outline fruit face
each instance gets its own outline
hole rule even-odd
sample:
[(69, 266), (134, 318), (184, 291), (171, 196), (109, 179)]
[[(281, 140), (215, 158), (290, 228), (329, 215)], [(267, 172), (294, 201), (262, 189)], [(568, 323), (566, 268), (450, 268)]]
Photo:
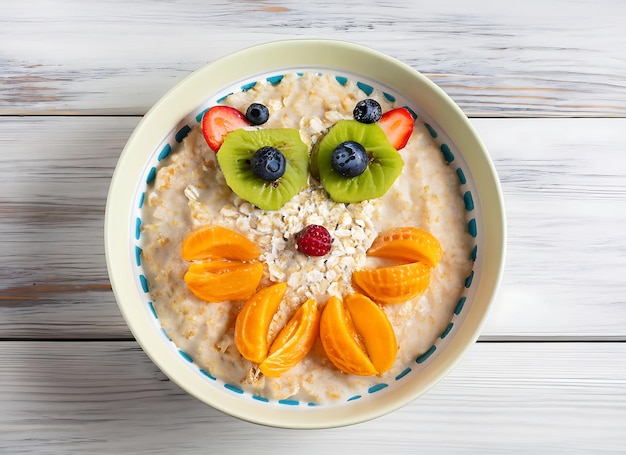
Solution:
[(413, 131), (415, 122), (413, 117), (407, 109), (403, 108), (397, 108), (389, 111), (382, 115), (382, 116), (378, 122), (378, 124), (383, 130), (390, 143), (394, 146), (397, 151), (405, 147)]
[[(276, 210), (280, 208), (307, 185), (308, 177), (308, 148), (301, 140), (298, 130), (286, 129), (263, 129), (252, 131), (242, 129), (236, 130), (227, 135), (217, 157), (219, 165), (230, 188), (240, 197), (265, 210)], [(275, 181), (267, 181), (257, 175), (251, 168), (251, 160), (258, 149), (268, 146), (279, 150), (285, 159), (285, 173)]]
[(247, 108), (245, 118), (253, 125), (260, 125), (265, 123), (269, 118), (269, 109), (265, 105), (258, 103), (253, 103)]
[(262, 253), (256, 244), (241, 234), (229, 229), (216, 225), (208, 225), (197, 229), (188, 234), (183, 240), (181, 251), (182, 258), (187, 261), (193, 261), (209, 259), (222, 258), (232, 260), (248, 261), (255, 259)]
[(413, 227), (397, 227), (380, 233), (367, 251), (367, 255), (377, 257), (397, 260), (403, 262), (415, 262), (419, 261), (424, 262), (432, 267), (436, 267), (441, 259), (442, 255), (442, 249), (438, 240), (430, 233), (421, 229)]
[(367, 153), (363, 147), (358, 143), (353, 141), (347, 141), (338, 145), (334, 150), (331, 156), (331, 162), (333, 170), (345, 177), (355, 177), (363, 173), (367, 167), (368, 163), (368, 158)]
[(208, 145), (217, 153), (220, 149), (226, 135), (234, 130), (248, 126), (250, 125), (243, 114), (236, 109), (228, 106), (217, 105), (212, 107), (203, 115), (201, 127), (203, 135)]
[(354, 119), (362, 123), (368, 124), (377, 122), (381, 118), (382, 114), (382, 107), (376, 100), (372, 99), (366, 99), (358, 102), (355, 107), (353, 111)]
[(431, 267), (421, 262), (414, 262), (414, 263), (364, 270), (355, 271), (353, 274), (353, 280), (358, 287), (368, 296), (373, 300), (379, 303), (399, 303), (408, 301), (416, 297), (425, 291), (429, 285), (430, 279)]
[(199, 298), (207, 302), (222, 302), (232, 300), (244, 300), (253, 295), (262, 278), (263, 270), (263, 264), (259, 262), (246, 263), (239, 261), (218, 260), (190, 264), (184, 276), (188, 289)]
[(270, 377), (278, 377), (292, 368), (306, 356), (313, 346), (319, 334), (319, 327), (320, 313), (315, 299), (308, 299), (304, 304), (300, 306), (286, 325), (280, 332), (272, 344), (270, 348), (268, 357), (258, 367), (264, 375)]
[(296, 235), (296, 248), (303, 253), (309, 256), (324, 256), (329, 252), (332, 244), (332, 238), (326, 227), (319, 225), (309, 225), (297, 234)]
[[(324, 137), (315, 144), (311, 157), (313, 172), (317, 171), (323, 186), (333, 200), (337, 202), (357, 202), (380, 197), (385, 194), (401, 173), (404, 163), (396, 149), (390, 144), (381, 128), (376, 124), (364, 124), (354, 120), (339, 120)], [(363, 173), (353, 178), (347, 178), (335, 171), (332, 166), (332, 154), (338, 145), (347, 141), (353, 141), (359, 143), (366, 150), (368, 157), (368, 165)]]
[(278, 149), (269, 146), (265, 146), (256, 151), (252, 157), (250, 165), (253, 171), (257, 176), (266, 181), (275, 181), (281, 177), (285, 173), (286, 163), (285, 157)]
[(287, 290), (287, 283), (277, 283), (262, 289), (247, 300), (236, 319), (234, 337), (236, 346), (241, 355), (251, 362), (259, 364), (266, 359), (269, 348), (268, 332), (273, 317), (277, 310)]

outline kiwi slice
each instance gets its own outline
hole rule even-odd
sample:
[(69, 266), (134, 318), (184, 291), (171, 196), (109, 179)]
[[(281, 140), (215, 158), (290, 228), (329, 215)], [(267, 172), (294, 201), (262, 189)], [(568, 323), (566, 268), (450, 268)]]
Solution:
[[(252, 130), (238, 129), (227, 134), (217, 156), (217, 160), (225, 178), (227, 184), (238, 196), (264, 210), (278, 210), (306, 186), (308, 179), (308, 170), (309, 160), (308, 147), (303, 143), (297, 130), (285, 128), (283, 129), (266, 129)], [(286, 162), (284, 174), (277, 179), (269, 181), (262, 178), (254, 172), (251, 166), (252, 158), (257, 151), (264, 147), (272, 147), (280, 151), (284, 157)]]
[[(334, 201), (348, 203), (378, 198), (385, 194), (401, 173), (404, 163), (399, 153), (390, 143), (381, 127), (374, 123), (366, 124), (353, 120), (340, 120), (314, 145), (311, 155), (311, 173), (319, 179), (323, 187)], [(332, 162), (332, 155), (336, 147), (347, 141), (353, 141), (358, 143), (366, 150), (368, 157), (368, 163), (364, 172), (354, 177), (345, 177), (333, 169)]]

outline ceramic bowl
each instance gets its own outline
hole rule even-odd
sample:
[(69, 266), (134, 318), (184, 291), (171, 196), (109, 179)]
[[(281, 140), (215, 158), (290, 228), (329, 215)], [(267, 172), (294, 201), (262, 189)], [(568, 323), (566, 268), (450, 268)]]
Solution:
[[(148, 111), (131, 136), (121, 155), (113, 176), (107, 201), (105, 227), (106, 259), (113, 291), (125, 320), (140, 346), (160, 369), (173, 381), (190, 394), (220, 411), (248, 421), (271, 426), (293, 428), (328, 428), (358, 423), (384, 415), (414, 400), (443, 378), (476, 340), (486, 319), (502, 274), (505, 252), (505, 215), (499, 181), (488, 153), (473, 127), (461, 110), (438, 86), (412, 68), (382, 53), (353, 43), (323, 40), (292, 40), (263, 44), (228, 55), (195, 71), (175, 86)], [(446, 161), (458, 177), (465, 203), (468, 230), (475, 242), (473, 270), (466, 278), (464, 292), (455, 305), (448, 325), (429, 350), (418, 357), (397, 376), (377, 383), (341, 402), (327, 405), (292, 400), (270, 400), (247, 393), (239, 385), (226, 382), (208, 372), (174, 344), (163, 330), (151, 300), (149, 287), (141, 263), (141, 239), (142, 208), (147, 189), (159, 168), (200, 120), (205, 110), (233, 92), (245, 90), (259, 80), (278, 82), (285, 72), (327, 72), (356, 81), (365, 93), (372, 87), (382, 90), (387, 96), (400, 100), (417, 114), (418, 120), (427, 124)]]

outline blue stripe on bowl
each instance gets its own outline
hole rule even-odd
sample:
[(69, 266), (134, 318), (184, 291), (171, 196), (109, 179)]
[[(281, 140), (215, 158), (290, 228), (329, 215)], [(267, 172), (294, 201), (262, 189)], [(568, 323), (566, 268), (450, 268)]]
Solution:
[(142, 274), (140, 274), (139, 278), (140, 280), (141, 286), (145, 294), (149, 292), (149, 288), (148, 283), (146, 277)]
[(227, 99), (227, 98), (234, 93), (231, 93), (233, 92), (229, 93), (220, 98), (216, 101), (216, 103), (220, 103)]
[(363, 396), (359, 395), (355, 395), (347, 399), (348, 402), (351, 401), (357, 400), (361, 398)]
[(191, 130), (191, 128), (187, 125), (185, 125), (177, 132), (175, 136), (175, 140), (179, 143), (181, 143), (186, 136), (188, 135)]
[(284, 77), (284, 75), (277, 75), (275, 76), (274, 76), (266, 78), (267, 82), (268, 82), (272, 85), (276, 86), (277, 85), (281, 82)]
[(257, 83), (256, 81), (249, 83), (241, 86), (241, 90), (245, 92), (255, 87)]
[(393, 102), (397, 101), (396, 100), (396, 98), (392, 95), (388, 93), (384, 92), (383, 91), (383, 95), (388, 101)]
[(474, 261), (475, 263), (477, 256), (477, 251), (478, 247), (479, 246), (475, 245), (471, 253), (471, 256), (470, 256), (473, 262)]
[(466, 301), (466, 296), (462, 296), (458, 302), (454, 310), (454, 314), (458, 316), (461, 312)]
[(140, 239), (141, 233), (141, 218), (137, 217), (136, 220), (135, 233), (135, 237), (138, 241)]
[(373, 87), (369, 85), (362, 82), (357, 82), (356, 84), (358, 88), (362, 90), (365, 94), (369, 96), (373, 91)]
[(243, 389), (231, 384), (225, 383), (224, 386), (227, 389), (231, 391), (239, 394), (243, 394), (244, 393)]
[(388, 384), (384, 383), (378, 383), (380, 384), (376, 384), (368, 388), (368, 393), (374, 393), (387, 387), (388, 387)]
[(420, 364), (421, 363), (425, 362), (436, 350), (436, 346), (434, 345), (433, 345), (423, 354), (416, 359), (416, 363)]
[(145, 192), (142, 192), (141, 196), (140, 197), (139, 204), (138, 206), (140, 210), (143, 206), (145, 199)]
[(450, 148), (447, 144), (441, 144), (440, 149), (446, 163), (451, 163), (455, 158)]
[(416, 112), (411, 108), (410, 107), (405, 105), (404, 108), (407, 109), (413, 118), (414, 120), (418, 118), (418, 116)]
[(282, 399), (277, 401), (279, 402), (277, 403), (291, 406), (297, 406), (299, 405), (299, 401), (290, 399)]
[(469, 220), (468, 225), (468, 231), (471, 236), (475, 238), (477, 235), (477, 229), (476, 220), (473, 218)]
[(395, 377), (395, 380), (399, 380), (405, 376), (412, 371), (410, 367), (408, 367)]
[(180, 356), (184, 358), (187, 362), (192, 363), (193, 363), (193, 359), (188, 354), (181, 350), (178, 351), (178, 352)]
[(440, 336), (440, 339), (443, 339), (449, 334), (453, 327), (453, 323), (452, 322), (448, 324), (448, 326), (444, 330)]
[(201, 112), (196, 116), (196, 120), (198, 123), (201, 122), (202, 119), (204, 115), (209, 109), (209, 107)]
[(469, 275), (466, 279), (465, 282), (465, 287), (468, 288), (471, 286), (473, 279), (474, 275), (474, 271), (472, 270)]
[(149, 301), (151, 302), (148, 302), (149, 307), (154, 317), (154, 318), (158, 319), (158, 316), (154, 307), (153, 302)]
[(171, 152), (172, 149), (170, 144), (166, 144), (161, 151), (157, 157), (158, 161), (162, 161), (164, 159), (168, 157)]
[(155, 180), (156, 176), (156, 168), (154, 167), (152, 167), (149, 172), (146, 179), (146, 183), (149, 184), (153, 182)]
[(461, 184), (461, 185), (465, 185), (466, 183), (466, 178), (461, 168), (457, 168), (456, 172), (458, 177)]
[(204, 369), (200, 369), (199, 372), (210, 379), (215, 381), (216, 379), (215, 377), (205, 370)]
[(432, 126), (427, 123), (424, 123), (424, 125), (433, 139), (438, 137), (438, 134)]
[(135, 247), (135, 253), (136, 265), (139, 267), (141, 267), (141, 257), (142, 251), (140, 247), (136, 246)]
[(474, 210), (474, 204), (473, 199), (471, 194), (468, 190), (467, 192), (465, 192), (463, 197), (466, 210), (470, 211)]
[(263, 402), (269, 402), (269, 399), (266, 398), (261, 396), (256, 395), (252, 395), (252, 398), (255, 400)]
[(341, 85), (344, 86), (347, 84), (348, 80), (346, 77), (340, 76), (335, 76), (336, 81)]

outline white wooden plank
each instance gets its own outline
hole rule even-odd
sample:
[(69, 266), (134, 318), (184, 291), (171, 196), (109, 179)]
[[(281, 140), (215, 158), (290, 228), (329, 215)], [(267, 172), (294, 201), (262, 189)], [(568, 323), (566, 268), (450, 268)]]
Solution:
[(626, 417), (626, 343), (478, 343), (448, 377), (423, 396), (395, 413), (356, 426), (320, 431), (288, 431), (258, 426), (225, 415), (192, 398), (164, 377), (133, 342), (2, 342), (0, 346), (0, 399), (0, 452), (10, 454), (70, 454), (80, 453), (191, 454), (207, 452), (225, 454), (257, 453), (290, 454), (318, 454), (324, 451), (370, 454), (388, 453), (505, 453), (509, 454), (550, 453), (586, 454), (593, 453), (622, 453), (626, 442), (624, 424)]
[(36, 117), (32, 118), (5, 118), (0, 120), (0, 146), (5, 152), (0, 155), (0, 318), (0, 337), (108, 337), (130, 337), (114, 299), (108, 279), (104, 255), (103, 224), (107, 191), (116, 161), (128, 137), (140, 118), (96, 118)]
[(412, 0), (391, 0), (367, 3), (359, 0), (330, 1), (232, 2), (221, 0), (183, 0), (164, 2), (114, 0), (105, 2), (70, 0), (47, 2), (5, 0), (0, 7), (0, 114), (67, 113), (143, 114), (168, 89), (193, 70), (230, 52), (262, 42), (293, 38), (324, 38), (354, 41), (388, 53), (424, 73), (438, 83), (472, 116), (624, 116), (626, 112), (626, 59), (624, 55), (626, 4), (620, 0), (579, 1), (557, 0), (530, 0), (513, 5), (508, 2), (476, 0), (464, 1), (416, 2)]
[[(626, 282), (622, 276), (626, 266), (626, 239), (622, 233), (626, 220), (626, 168), (623, 157), (626, 152), (626, 119), (479, 119), (473, 120), (493, 157), (503, 185), (508, 215), (509, 238), (508, 257), (503, 283), (493, 313), (484, 331), (483, 339), (567, 338), (626, 339)], [(0, 154), (0, 338), (128, 338), (130, 334), (119, 313), (108, 283), (103, 246), (103, 214), (108, 183), (120, 151), (139, 119), (124, 117), (30, 117), (3, 119), (0, 123), (0, 147), (11, 152)]]
[(530, 119), (518, 121), (491, 121), (485, 119), (473, 121), (494, 158), (503, 187), (508, 220), (508, 248), (505, 274), (494, 311), (485, 331), (486, 339), (503, 335), (515, 339), (525, 334), (528, 327), (539, 337), (565, 336), (573, 338), (588, 336), (619, 336), (626, 321), (626, 314), (616, 308), (623, 308), (626, 301), (626, 237), (623, 232), (626, 221), (626, 141), (623, 120), (552, 120)]

